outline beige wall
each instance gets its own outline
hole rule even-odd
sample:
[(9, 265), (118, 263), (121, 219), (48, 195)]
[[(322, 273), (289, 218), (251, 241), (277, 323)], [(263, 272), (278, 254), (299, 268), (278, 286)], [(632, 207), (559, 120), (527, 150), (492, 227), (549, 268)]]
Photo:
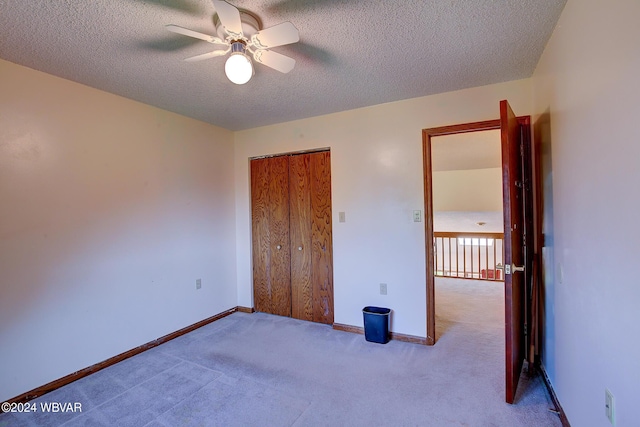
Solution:
[[(530, 114), (532, 107), (530, 80), (522, 80), (391, 103), (238, 132), (235, 136), (235, 151), (238, 301), (242, 306), (252, 306), (250, 195), (249, 190), (249, 157), (323, 147), (331, 148), (333, 227), (335, 322), (362, 327), (362, 308), (370, 304), (394, 309), (391, 329), (396, 332), (426, 337), (426, 315), (424, 222), (413, 222), (412, 210), (424, 210), (423, 192), (422, 129), (432, 127), (499, 118), (499, 100), (508, 99), (518, 115)], [(379, 295), (379, 283), (388, 283), (388, 296)], [(338, 223), (338, 212), (346, 212), (346, 223)]]
[(433, 207), (434, 211), (456, 211), (467, 212), (488, 211), (501, 212), (503, 207), (502, 192), (502, 168), (488, 168), (484, 169), (454, 170), (450, 171), (432, 171)]
[(637, 124), (640, 113), (640, 56), (638, 48), (640, 37), (640, 3), (636, 0), (621, 0), (614, 2), (585, 0), (568, 2), (533, 76), (537, 137), (551, 152), (545, 152), (546, 172), (542, 178), (546, 196), (545, 206), (552, 205), (553, 211), (545, 208), (546, 256), (553, 273), (546, 289), (546, 347), (543, 361), (572, 426), (611, 426), (605, 416), (604, 397), (606, 387), (615, 395), (617, 426), (637, 426), (640, 419), (640, 392), (640, 340), (640, 289), (637, 270), (640, 234), (637, 216), (640, 209), (640, 129)]
[[(225, 310), (236, 305), (234, 192), (233, 187), (233, 134), (225, 130), (0, 60), (0, 402)], [(202, 290), (195, 291), (195, 279), (202, 279)]]

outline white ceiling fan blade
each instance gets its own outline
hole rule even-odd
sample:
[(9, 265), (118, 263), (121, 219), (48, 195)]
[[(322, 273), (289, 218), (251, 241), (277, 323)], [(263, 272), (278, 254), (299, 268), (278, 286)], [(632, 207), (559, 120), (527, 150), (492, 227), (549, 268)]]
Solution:
[(255, 34), (251, 38), (251, 43), (258, 49), (265, 49), (298, 42), (299, 40), (299, 33), (296, 27), (290, 22), (285, 22), (275, 26), (262, 30)]
[(283, 73), (288, 73), (293, 69), (295, 65), (295, 61), (294, 59), (276, 52), (267, 50), (256, 50), (253, 55), (255, 61), (274, 69)]
[(217, 37), (198, 32), (172, 24), (168, 24), (170, 25), (166, 25), (167, 30), (176, 33), (199, 39), (206, 41), (210, 43), (217, 44), (226, 45), (227, 43)]
[(208, 59), (215, 57), (222, 56), (229, 52), (229, 49), (225, 50), (217, 50), (210, 52), (204, 54), (198, 55), (184, 59), (185, 62), (195, 62)]
[(239, 10), (237, 8), (223, 0), (212, 0), (215, 9), (218, 15), (220, 22), (228, 34), (233, 37), (241, 37), (243, 36), (241, 19)]

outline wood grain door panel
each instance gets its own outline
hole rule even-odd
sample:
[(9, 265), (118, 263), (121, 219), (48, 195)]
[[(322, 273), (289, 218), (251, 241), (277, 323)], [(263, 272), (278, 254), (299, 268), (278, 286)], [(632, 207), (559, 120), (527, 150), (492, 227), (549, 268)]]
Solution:
[(269, 159), (269, 215), (271, 263), (270, 267), (271, 291), (271, 313), (286, 316), (291, 316), (290, 245), (289, 191), (288, 187), (289, 173), (289, 163), (287, 157), (274, 157)]
[(310, 155), (306, 154), (290, 156), (289, 172), (290, 210), (291, 266), (292, 311), (292, 317), (304, 320), (313, 321), (313, 293), (311, 273), (311, 255), (312, 251), (311, 226), (311, 218)]
[(524, 204), (520, 126), (516, 117), (507, 101), (500, 101), (500, 113), (502, 148), (504, 235), (505, 266), (510, 266), (510, 274), (505, 273), (505, 361), (506, 399), (507, 403), (513, 403), (519, 380), (525, 354), (524, 319), (525, 293), (525, 273), (520, 271), (514, 271), (513, 266), (524, 266), (523, 234), (525, 230), (523, 210)]
[(313, 292), (313, 320), (320, 323), (333, 324), (334, 317), (333, 308), (333, 280), (332, 257), (332, 229), (330, 151), (310, 154), (311, 194), (311, 219), (312, 253), (311, 257)]
[(272, 313), (271, 302), (270, 240), (269, 227), (269, 164), (268, 159), (256, 159), (251, 162), (251, 204), (252, 226), (253, 273), (254, 295), (254, 303), (256, 311)]

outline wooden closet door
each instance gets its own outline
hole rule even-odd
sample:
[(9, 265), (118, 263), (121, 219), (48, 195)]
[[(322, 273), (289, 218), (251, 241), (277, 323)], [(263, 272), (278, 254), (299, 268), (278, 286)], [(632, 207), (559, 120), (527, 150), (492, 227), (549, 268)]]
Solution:
[(289, 179), (289, 163), (287, 157), (275, 157), (269, 159), (270, 167), (270, 182), (269, 186), (270, 200), (270, 214), (269, 219), (271, 243), (270, 247), (271, 255), (271, 295), (272, 313), (284, 316), (291, 316), (290, 248), (289, 219), (290, 212), (288, 183)]
[(252, 243), (253, 267), (254, 306), (257, 311), (271, 313), (271, 278), (270, 262), (271, 258), (270, 247), (269, 218), (269, 164), (268, 159), (258, 159), (250, 161), (251, 175)]
[(333, 308), (333, 280), (332, 257), (332, 227), (331, 204), (331, 184), (330, 151), (310, 154), (311, 220), (311, 241), (312, 249), (311, 253), (313, 306), (313, 321), (328, 324), (333, 324), (334, 317)]
[(256, 310), (269, 313), (291, 317), (290, 245), (289, 232), (289, 191), (288, 187), (289, 175), (288, 159), (284, 157), (258, 159), (251, 161), (251, 186), (252, 208), (254, 295)]
[(311, 256), (312, 252), (311, 219), (310, 154), (305, 154), (290, 156), (290, 177), (289, 181), (290, 199), (290, 222), (291, 256), (292, 311), (292, 317), (310, 321), (314, 321), (313, 302), (313, 292), (311, 274)]
[(251, 160), (251, 181), (254, 296), (256, 310), (310, 321), (333, 324), (333, 290), (330, 152), (315, 153)]

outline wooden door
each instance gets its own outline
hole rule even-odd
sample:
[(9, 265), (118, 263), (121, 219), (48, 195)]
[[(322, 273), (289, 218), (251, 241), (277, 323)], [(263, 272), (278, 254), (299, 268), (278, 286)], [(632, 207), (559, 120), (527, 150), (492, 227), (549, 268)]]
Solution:
[(291, 316), (290, 246), (289, 213), (289, 163), (285, 156), (252, 160), (251, 165), (251, 188), (252, 212), (254, 298), (256, 310), (284, 316)]
[(312, 252), (311, 257), (313, 292), (313, 321), (328, 324), (333, 324), (334, 317), (333, 310), (333, 281), (332, 258), (332, 226), (330, 152), (326, 151), (310, 154), (311, 195), (311, 224)]
[(311, 270), (312, 245), (311, 228), (311, 205), (310, 158), (309, 154), (290, 156), (290, 181), (289, 185), (290, 195), (290, 212), (291, 260), (292, 304), (292, 317), (304, 320), (313, 321), (313, 290)]
[(504, 222), (505, 278), (505, 321), (506, 399), (507, 403), (513, 403), (525, 355), (525, 317), (524, 313), (526, 296), (525, 285), (525, 271), (524, 242), (525, 224), (524, 219), (525, 197), (523, 173), (523, 154), (521, 128), (515, 115), (511, 109), (507, 101), (500, 101), (500, 119), (502, 146), (503, 207)]
[(329, 324), (333, 324), (333, 290), (330, 152), (319, 152), (252, 160), (251, 167), (254, 297), (256, 310), (300, 319)]

